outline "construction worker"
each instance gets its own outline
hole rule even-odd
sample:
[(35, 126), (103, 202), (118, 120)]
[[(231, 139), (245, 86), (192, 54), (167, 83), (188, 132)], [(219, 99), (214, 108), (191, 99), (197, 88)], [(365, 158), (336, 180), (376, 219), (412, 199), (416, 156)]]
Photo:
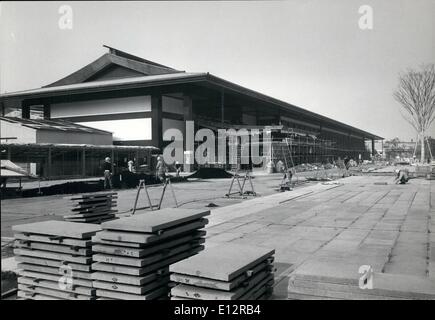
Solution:
[(164, 182), (166, 178), (166, 167), (162, 156), (158, 156), (157, 158), (156, 173), (156, 178), (157, 178), (162, 182)]
[(104, 189), (107, 189), (108, 185), (110, 190), (111, 189), (113, 188), (112, 183), (112, 166), (111, 159), (108, 157), (106, 157), (103, 165), (104, 177)]
[(285, 172), (285, 167), (283, 161), (279, 160), (276, 165), (276, 171), (280, 173), (283, 172)]
[(291, 168), (288, 168), (288, 169), (285, 173), (280, 186), (280, 191), (291, 191), (292, 189), (291, 182), (293, 174), (293, 172)]
[(404, 169), (398, 169), (396, 170), (396, 174), (395, 183), (398, 184), (405, 184), (409, 181), (408, 170)]
[(133, 160), (129, 160), (127, 164), (128, 166), (128, 171), (134, 173), (135, 173), (134, 162)]
[(175, 162), (176, 176), (177, 177), (179, 177), (180, 176), (181, 168), (182, 167), (180, 163), (177, 161)]
[(351, 159), (346, 156), (344, 159), (344, 164), (347, 171), (349, 170), (350, 164)]

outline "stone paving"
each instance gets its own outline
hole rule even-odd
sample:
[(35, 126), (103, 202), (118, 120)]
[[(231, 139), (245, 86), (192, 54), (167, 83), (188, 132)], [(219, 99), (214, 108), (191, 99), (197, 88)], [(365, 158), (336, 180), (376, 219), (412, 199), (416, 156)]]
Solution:
[[(434, 181), (413, 178), (408, 185), (394, 185), (392, 177), (374, 176), (356, 176), (340, 180), (344, 185), (324, 190), (312, 188), (313, 192), (286, 202), (261, 210), (252, 209), (249, 213), (249, 202), (244, 203), (245, 210), (243, 214), (215, 224), (212, 220), (218, 218), (221, 211), (224, 216), (234, 206), (213, 210), (206, 246), (214, 246), (222, 242), (229, 242), (274, 247), (276, 251), (276, 260), (278, 268), (277, 279), (276, 298), (286, 299), (288, 274), (309, 268), (315, 268), (314, 272), (326, 272), (330, 269), (343, 277), (354, 277), (358, 280), (358, 268), (362, 265), (371, 265), (375, 272), (413, 276), (426, 278), (433, 275), (434, 248), (430, 230), (434, 225)], [(387, 185), (378, 184), (387, 181)]]

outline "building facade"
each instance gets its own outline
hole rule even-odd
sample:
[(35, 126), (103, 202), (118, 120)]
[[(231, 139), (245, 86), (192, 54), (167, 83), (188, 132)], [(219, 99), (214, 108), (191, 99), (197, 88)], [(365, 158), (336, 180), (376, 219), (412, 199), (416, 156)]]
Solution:
[(90, 64), (60, 80), (39, 89), (3, 94), (0, 99), (3, 116), (19, 113), (23, 119), (29, 119), (35, 111), (39, 111), (44, 119), (65, 121), (113, 133), (113, 145), (136, 146), (152, 146), (162, 150), (169, 142), (163, 140), (163, 133), (170, 128), (177, 128), (185, 135), (185, 121), (194, 121), (196, 130), (201, 128), (218, 129), (264, 128), (270, 126), (283, 128), (275, 137), (278, 143), (290, 141), (291, 153), (294, 164), (310, 162), (330, 162), (335, 159), (346, 156), (358, 159), (368, 159), (372, 150), (366, 149), (365, 142), (370, 139), (373, 148), (375, 140), (381, 140), (381, 137), (243, 87), (208, 73), (188, 73), (144, 59), (107, 46), (108, 52)]

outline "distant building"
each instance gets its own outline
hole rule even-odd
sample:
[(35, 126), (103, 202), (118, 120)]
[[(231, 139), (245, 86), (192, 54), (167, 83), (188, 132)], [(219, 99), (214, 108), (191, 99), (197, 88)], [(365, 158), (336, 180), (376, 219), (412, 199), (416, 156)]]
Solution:
[[(421, 151), (420, 141), (401, 141), (397, 138), (384, 142), (384, 147), (385, 159), (389, 161), (393, 161), (397, 160), (404, 161), (413, 161), (415, 156), (416, 160), (419, 160), (419, 156)], [(427, 159), (435, 156), (435, 139), (428, 137), (428, 143), (425, 144), (425, 158)]]

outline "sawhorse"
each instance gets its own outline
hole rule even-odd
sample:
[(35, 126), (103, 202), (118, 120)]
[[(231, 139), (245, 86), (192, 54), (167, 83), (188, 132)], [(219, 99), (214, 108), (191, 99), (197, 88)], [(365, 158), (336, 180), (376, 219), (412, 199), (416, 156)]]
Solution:
[(178, 206), (178, 204), (173, 187), (172, 186), (170, 178), (165, 178), (165, 179), (163, 183), (163, 188), (159, 203), (158, 208), (159, 211), (161, 207), (161, 206), (165, 193), (167, 186), (169, 185), (177, 208)]
[[(153, 208), (158, 206), (156, 205), (152, 205), (151, 199), (149, 195), (145, 181), (146, 180), (140, 180), (139, 183), (133, 209), (132, 210), (132, 215), (134, 215), (136, 211), (137, 210), (149, 209), (152, 211), (155, 209)], [(138, 208), (137, 208), (137, 204), (139, 197), (140, 192), (143, 186), (148, 202), (149, 205), (144, 207)]]
[[(134, 215), (136, 211), (136, 210), (140, 210), (149, 209), (152, 211), (156, 208), (156, 210), (160, 210), (167, 187), (169, 184), (172, 194), (172, 195), (175, 201), (176, 207), (178, 207), (178, 203), (175, 194), (174, 190), (171, 183), (170, 178), (166, 178), (163, 182), (163, 188), (161, 196), (158, 205), (152, 204), (151, 199), (148, 192), (147, 187), (145, 183), (145, 180), (140, 180), (139, 186), (138, 187), (136, 196), (134, 206), (132, 210), (132, 215)], [(148, 203), (148, 206), (137, 208), (137, 204), (142, 187), (144, 188)]]
[[(224, 196), (228, 197), (232, 196), (230, 195), (238, 194), (243, 197), (244, 196), (251, 195), (256, 196), (256, 192), (254, 191), (254, 187), (253, 185), (251, 176), (250, 176), (248, 171), (247, 170), (245, 174), (243, 177), (242, 185), (240, 182), (241, 177), (238, 173), (238, 172), (235, 173), (231, 182), (230, 187), (228, 193)], [(233, 185), (236, 180), (240, 191), (232, 192)], [(251, 187), (251, 191), (246, 191), (244, 190), (247, 179), (249, 182)]]

